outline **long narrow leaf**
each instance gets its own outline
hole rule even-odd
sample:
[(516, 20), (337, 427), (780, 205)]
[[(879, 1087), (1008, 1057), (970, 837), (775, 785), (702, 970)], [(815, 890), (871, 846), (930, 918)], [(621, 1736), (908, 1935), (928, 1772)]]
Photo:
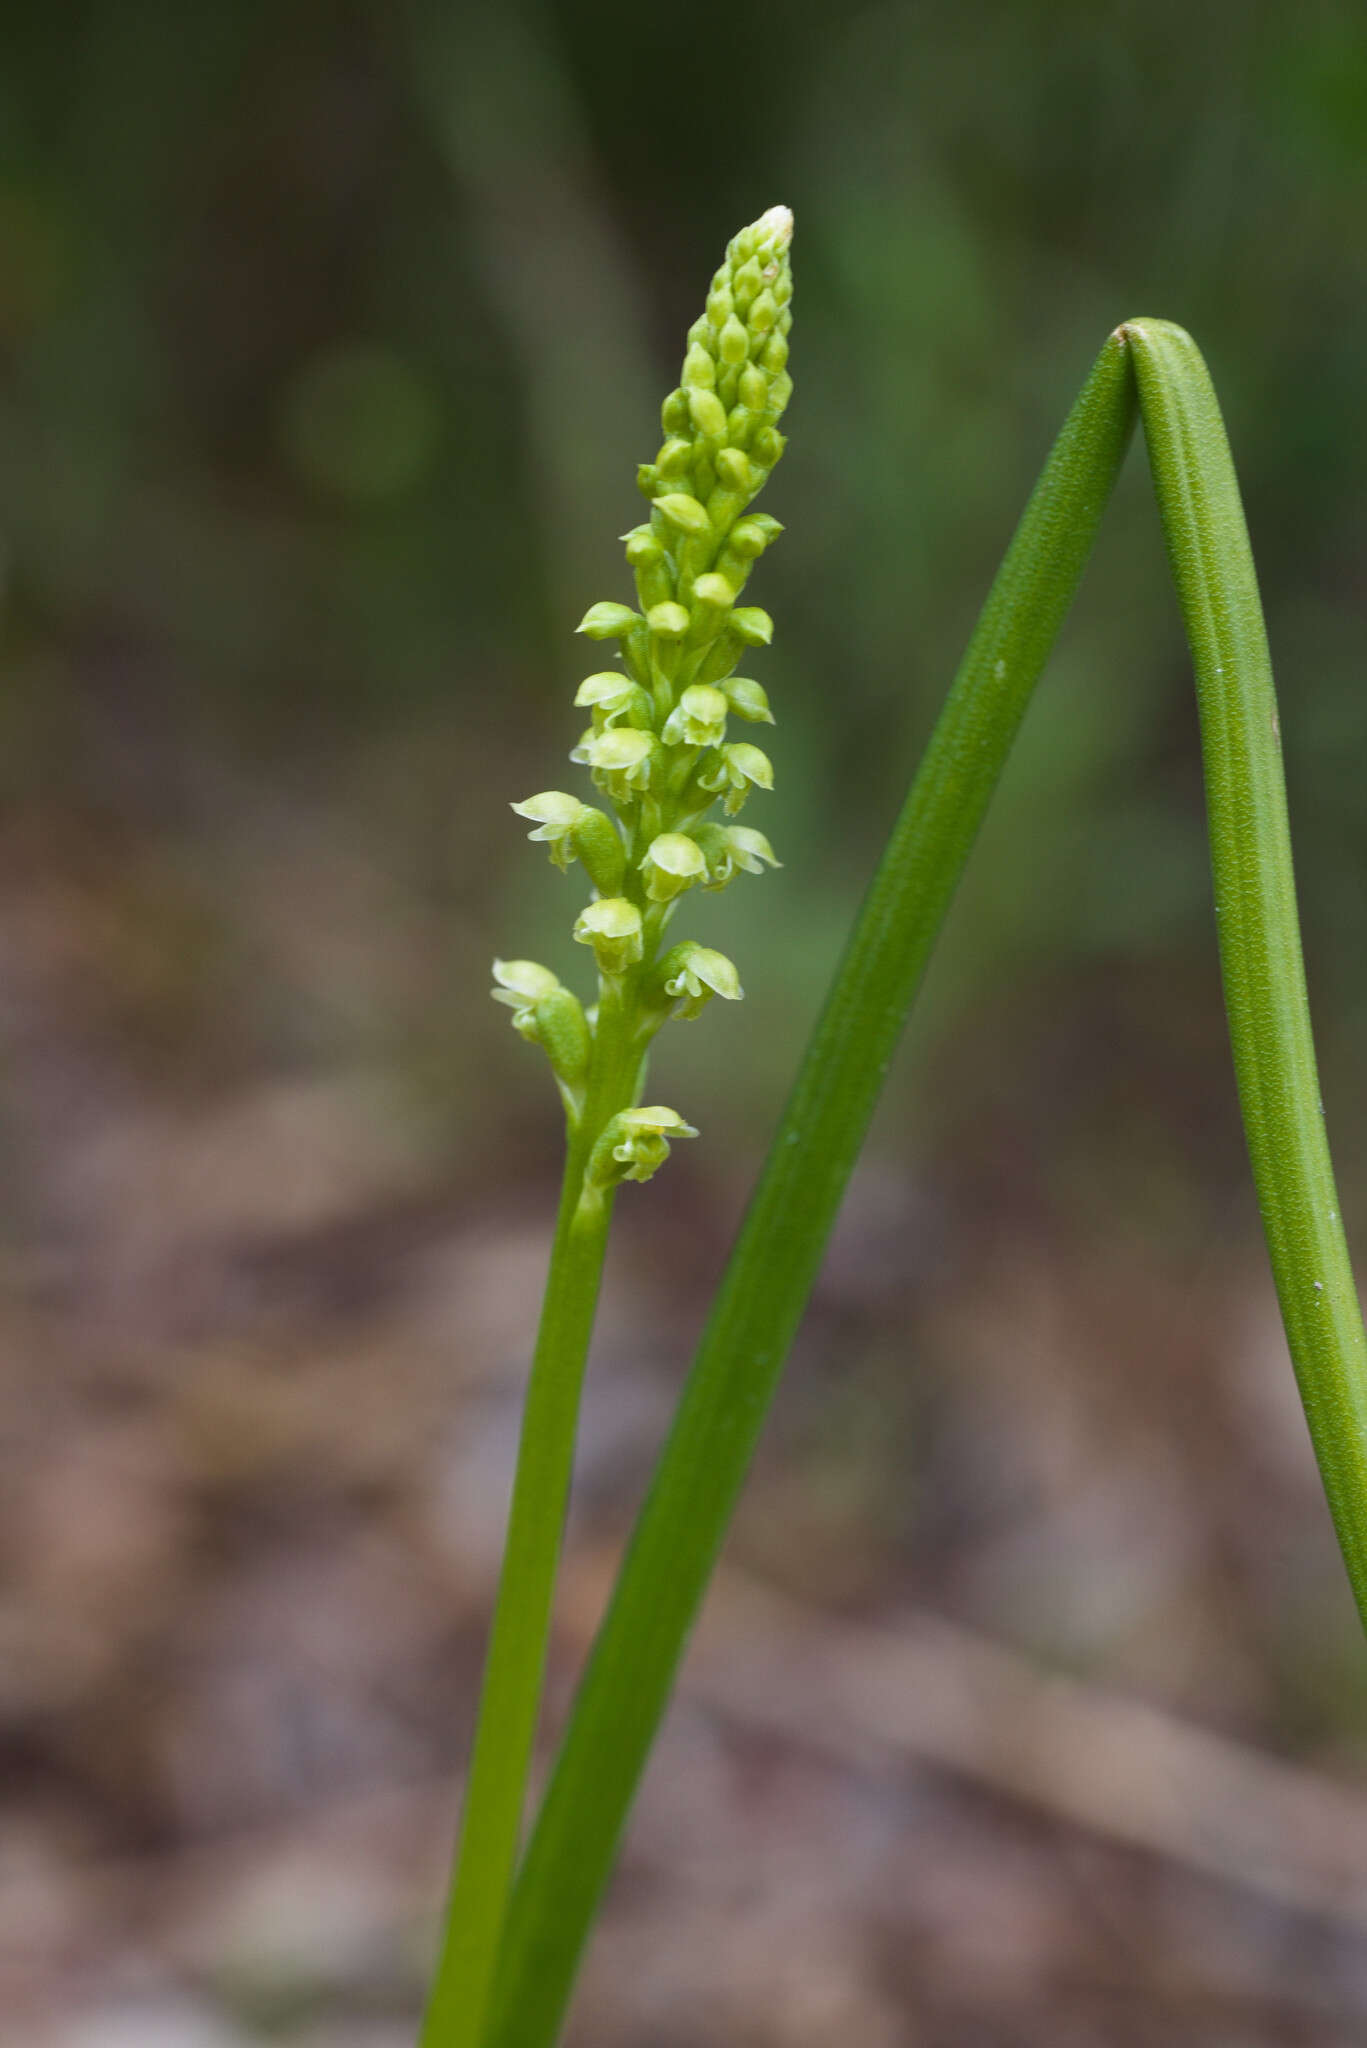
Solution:
[(1189, 335), (1165, 321), (1127, 322), (1154, 485), (1194, 665), (1201, 726), (1216, 914), (1227, 1013), (1243, 1121), (1282, 1314), (1322, 1478), (1359, 1608), (1367, 1621), (1367, 1339), (1345, 1240), (1323, 1119), (1298, 926), (1276, 698), (1251, 549), (1223, 422), (1205, 364)]
[(1072, 599), (1133, 428), (1134, 398), (1126, 345), (1111, 336), (1059, 437), (1000, 571), (833, 983), (733, 1255), (585, 1677), (546, 1800), (515, 1890), (499, 1960), (488, 2048), (548, 2048), (558, 2034), (581, 1954), (669, 1691), (908, 1009), (1029, 698)]
[(1299, 939), (1275, 696), (1247, 531), (1218, 406), (1199, 352), (1180, 328), (1144, 319), (1115, 331), (1060, 436), (998, 577), (841, 964), (730, 1265), (584, 1681), (516, 1890), (499, 1958), (489, 2048), (552, 2048), (640, 1773), (902, 1023), (1029, 697), (1073, 594), (1126, 446), (1138, 396), (1169, 554), (1192, 650), (1201, 720), (1220, 952), (1241, 1108), (1288, 1339), (1350, 1580), (1367, 1621), (1367, 1348), (1323, 1126)]

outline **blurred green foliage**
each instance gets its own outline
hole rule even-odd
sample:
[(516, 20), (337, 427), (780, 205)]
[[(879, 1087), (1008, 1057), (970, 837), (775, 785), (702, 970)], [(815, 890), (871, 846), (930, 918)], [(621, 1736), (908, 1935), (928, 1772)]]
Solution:
[[(0, 65), (0, 513), (8, 558), (0, 785), (12, 810), (55, 809), (97, 836), (152, 846), (186, 892), (160, 944), (193, 927), (200, 1007), (176, 989), (192, 1037), (211, 1014), (268, 1061), (379, 1039), (440, 1091), (463, 1093), (463, 1060), (511, 1077), (520, 1063), (480, 1007), (488, 950), (570, 957), (567, 901), (521, 846), (505, 802), (548, 783), (575, 734), (573, 620), (593, 598), (627, 595), (616, 535), (639, 516), (632, 466), (652, 452), (687, 321), (729, 231), (776, 200), (797, 213), (793, 441), (773, 502), (789, 529), (755, 588), (780, 625), (762, 673), (779, 713), (780, 792), (765, 817), (786, 872), (728, 897), (703, 936), (746, 959), (749, 1016), (710, 1021), (663, 1051), (685, 1109), (722, 1085), (762, 1134), (864, 877), (1040, 459), (1105, 329), (1136, 312), (1187, 324), (1211, 361), (1241, 469), (1277, 660), (1310, 960), (1332, 1095), (1364, 1127), (1367, 1097), (1353, 1054), (1367, 1024), (1367, 578), (1367, 14), (1352, 0), (1081, 5), (1081, 0), (893, 0), (835, 10), (696, 0), (687, 17), (603, 0), (407, 6), (99, 3), (12, 11)], [(954, 919), (919, 1036), (942, 1049), (971, 1119), (992, 1092), (993, 1014), (1069, 984), (1084, 1002), (1145, 1013), (1149, 1042), (1207, 1062), (1213, 958), (1192, 695), (1148, 490), (1135, 463)], [(392, 872), (397, 899), (451, 935), (427, 980), (388, 1001), (382, 959), (307, 1014), (233, 957), (234, 843), (270, 868), (261, 792), (291, 810), (325, 801)], [(1107, 1148), (1112, 1037), (1104, 1044), (1085, 1145)]]

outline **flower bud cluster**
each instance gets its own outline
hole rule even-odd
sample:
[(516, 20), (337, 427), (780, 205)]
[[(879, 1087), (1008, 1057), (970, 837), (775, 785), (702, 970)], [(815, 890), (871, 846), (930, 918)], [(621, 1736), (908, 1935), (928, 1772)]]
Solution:
[[(773, 724), (763, 685), (735, 672), (750, 649), (770, 644), (773, 628), (767, 612), (738, 602), (755, 562), (782, 530), (774, 518), (749, 509), (786, 445), (777, 425), (791, 395), (787, 339), (791, 323), (790, 213), (776, 206), (733, 239), (689, 337), (680, 382), (662, 406), (663, 445), (637, 475), (650, 517), (623, 537), (640, 609), (607, 600), (591, 606), (577, 629), (591, 641), (618, 643), (621, 663), (586, 676), (574, 700), (591, 718), (569, 758), (586, 769), (604, 802), (596, 807), (562, 791), (545, 791), (512, 806), (560, 869), (581, 861), (594, 894), (574, 924), (574, 938), (593, 950), (600, 977), (600, 1009), (587, 1017), (550, 972), (519, 961), (497, 970), (497, 998), (512, 1005), (514, 1028), (546, 1047), (575, 1127), (587, 1094), (599, 1100), (595, 1049), (603, 1017), (624, 1018), (641, 1052), (667, 1016), (694, 1017), (714, 994), (733, 1001), (743, 994), (735, 968), (723, 955), (687, 940), (660, 954), (666, 928), (690, 888), (722, 889), (742, 870), (757, 874), (778, 863), (762, 831), (730, 823), (753, 791), (773, 788), (773, 767), (762, 748), (733, 734), (734, 723)], [(667, 1151), (666, 1134), (691, 1134), (672, 1111), (617, 1108), (595, 1138), (598, 1182), (647, 1177)], [(707, 816), (719, 802), (726, 823)]]

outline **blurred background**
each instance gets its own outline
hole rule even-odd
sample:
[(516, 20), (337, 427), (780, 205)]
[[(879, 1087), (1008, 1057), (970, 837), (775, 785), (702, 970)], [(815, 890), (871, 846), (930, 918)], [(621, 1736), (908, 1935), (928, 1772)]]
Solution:
[[(1367, 18), (1353, 0), (774, 6), (506, 0), (500, 5), (54, 3), (10, 12), (0, 36), (0, 1029), (0, 1543), (0, 2039), (16, 2048), (396, 2048), (411, 2041), (454, 1822), (558, 1166), (557, 1107), (543, 1067), (484, 996), (493, 951), (584, 971), (567, 931), (579, 893), (525, 846), (507, 802), (566, 778), (584, 606), (629, 594), (619, 545), (690, 323), (729, 233), (776, 200), (797, 212), (791, 448), (764, 501), (789, 527), (752, 586), (779, 626), (759, 673), (777, 707), (778, 794), (751, 807), (786, 866), (701, 907), (693, 929), (740, 961), (749, 1000), (664, 1037), (653, 1074), (704, 1138), (622, 1205), (590, 1388), (553, 1685), (561, 1711), (733, 1229), (840, 941), (1027, 490), (1104, 334), (1136, 312), (1186, 323), (1211, 362), (1240, 466), (1274, 646), (1326, 1104), (1358, 1259), (1367, 1259)], [(1219, 1008), (1192, 689), (1141, 456), (1136, 452), (951, 921), (799, 1343), (579, 1997), (578, 2048), (1008, 2048), (1367, 2041), (1367, 1662), (1319, 1495), (1259, 1241)]]

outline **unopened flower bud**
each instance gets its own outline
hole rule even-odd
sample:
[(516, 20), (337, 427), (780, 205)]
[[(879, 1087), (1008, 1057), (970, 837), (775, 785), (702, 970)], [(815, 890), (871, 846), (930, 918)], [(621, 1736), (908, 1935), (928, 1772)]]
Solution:
[(643, 944), (642, 920), (640, 910), (626, 898), (610, 896), (588, 905), (575, 922), (573, 934), (576, 941), (593, 947), (600, 971), (606, 975), (619, 975), (642, 958)]
[(771, 291), (767, 287), (758, 293), (749, 306), (746, 318), (750, 333), (754, 335), (767, 335), (773, 328), (778, 317), (778, 306)]
[(661, 407), (661, 430), (667, 437), (686, 432), (689, 422), (689, 417), (686, 393), (681, 389), (676, 389), (667, 396)]
[(666, 551), (658, 538), (649, 527), (641, 527), (624, 536), (626, 558), (635, 575), (638, 595), (646, 611), (655, 604), (672, 600), (673, 586)]
[(695, 389), (690, 394), (690, 414), (693, 422), (700, 434), (719, 440), (725, 437), (727, 426), (727, 411), (714, 391)]
[(764, 513), (751, 513), (736, 523), (727, 538), (727, 550), (746, 559), (756, 559), (783, 530), (782, 523)]
[(677, 603), (669, 601), (651, 607), (645, 618), (651, 633), (664, 640), (676, 640), (682, 638), (688, 629), (689, 619), (687, 611)]
[(793, 213), (787, 205), (777, 204), (766, 210), (753, 225), (757, 253), (766, 264), (774, 264), (790, 246), (794, 230)]
[(747, 580), (753, 563), (782, 529), (777, 521), (769, 521), (761, 514), (744, 517), (733, 526), (717, 559), (718, 572), (726, 575), (739, 593)]
[(695, 606), (703, 606), (712, 611), (729, 609), (733, 605), (735, 593), (725, 577), (716, 572), (709, 572), (697, 577), (693, 583), (692, 594)]
[(746, 448), (761, 416), (750, 411), (741, 403), (736, 403), (728, 415), (727, 444), (741, 450)]
[(742, 373), (737, 386), (740, 401), (752, 413), (762, 413), (768, 404), (769, 388), (768, 379), (762, 369), (752, 363)]
[(565, 871), (576, 854), (570, 836), (578, 816), (586, 808), (580, 800), (563, 791), (546, 791), (510, 806), (518, 816), (535, 821), (537, 827), (527, 835), (530, 841), (547, 843), (551, 862)]
[(619, 537), (624, 544), (624, 550), (629, 567), (638, 568), (663, 559), (664, 549), (650, 525), (643, 524), (630, 529)]
[(732, 709), (741, 717), (750, 722), (775, 723), (765, 689), (756, 681), (746, 677), (732, 676), (727, 679), (722, 687)]
[(749, 308), (763, 286), (760, 265), (751, 258), (741, 264), (733, 279), (733, 295), (738, 312), (743, 316), (748, 315)]
[(609, 601), (602, 601), (591, 606), (575, 630), (594, 640), (621, 638), (640, 622), (639, 615), (629, 607)]
[(711, 533), (711, 526), (704, 506), (694, 497), (686, 493), (666, 493), (654, 499), (655, 507), (673, 527), (689, 535), (699, 536)]
[[(693, 462), (693, 443), (681, 437), (672, 437), (664, 443), (657, 456), (654, 467), (660, 477), (675, 481), (689, 478)], [(693, 394), (690, 398), (690, 416), (696, 417), (693, 399), (697, 396), (707, 397), (713, 394)]]
[(664, 903), (671, 901), (695, 883), (704, 880), (707, 870), (705, 859), (696, 842), (686, 834), (670, 832), (658, 835), (653, 839), (641, 863), (646, 892), (652, 901)]
[(752, 490), (756, 480), (752, 467), (743, 451), (732, 446), (721, 450), (717, 455), (715, 465), (719, 481), (732, 491), (744, 494)]
[(738, 365), (746, 361), (749, 345), (749, 336), (745, 324), (732, 313), (720, 330), (718, 346), (721, 359), (727, 364)]
[(695, 343), (689, 347), (684, 361), (681, 383), (686, 393), (697, 389), (714, 390), (716, 380), (716, 367), (711, 355), (705, 346), (699, 343)]
[(730, 630), (745, 643), (753, 645), (769, 645), (773, 638), (773, 622), (771, 616), (760, 607), (737, 607), (732, 611), (729, 623)]
[(715, 686), (694, 684), (684, 690), (677, 705), (670, 714), (663, 729), (662, 738), (666, 744), (684, 744), (696, 747), (719, 746), (725, 735), (729, 696)]
[(772, 469), (780, 458), (786, 446), (786, 438), (770, 425), (765, 425), (760, 428), (753, 438), (751, 446), (754, 459), (765, 469)]

